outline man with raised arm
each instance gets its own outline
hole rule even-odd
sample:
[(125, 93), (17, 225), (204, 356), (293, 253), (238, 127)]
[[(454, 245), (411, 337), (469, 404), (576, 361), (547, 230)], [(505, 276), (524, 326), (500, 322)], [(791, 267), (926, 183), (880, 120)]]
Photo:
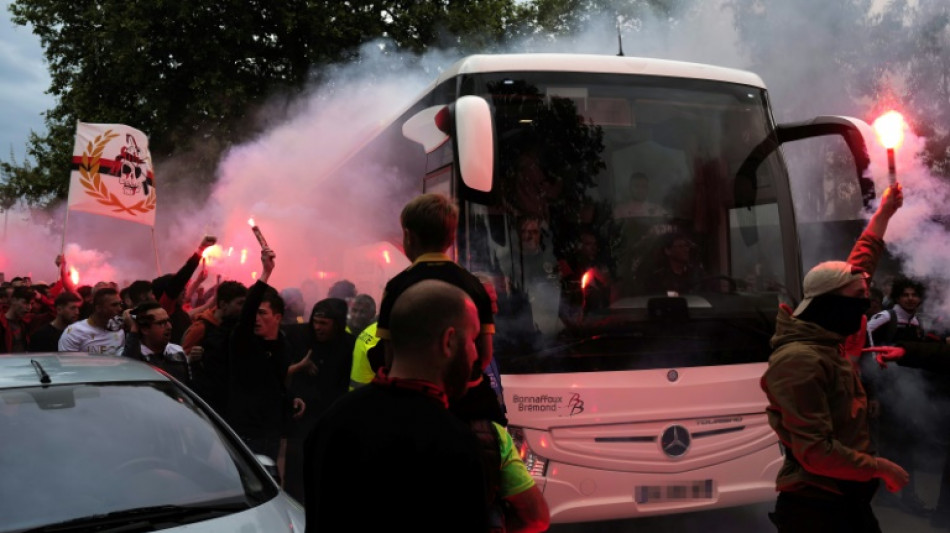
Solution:
[(276, 290), (267, 283), (274, 268), (276, 255), (271, 249), (264, 247), (261, 252), (262, 272), (257, 282), (249, 289), (238, 323), (233, 332), (230, 344), (228, 405), (226, 418), (236, 432), (254, 452), (277, 460), (281, 440), (292, 416), (297, 418), (303, 414), (305, 406), (303, 401), (290, 395), (286, 383), (290, 362), (287, 342), (279, 327), (284, 310), (283, 301)]
[(794, 312), (785, 305), (779, 310), (769, 366), (760, 383), (768, 398), (767, 412), (770, 424), (777, 434), (786, 453), (776, 481), (779, 494), (774, 513), (770, 517), (780, 533), (858, 532), (877, 533), (881, 531), (870, 504), (880, 481), (892, 492), (899, 490), (909, 481), (908, 472), (890, 460), (873, 454), (868, 423), (868, 399), (855, 366), (847, 355), (860, 355), (868, 305), (868, 282), (884, 249), (883, 236), (890, 218), (903, 203), (901, 188), (897, 185), (887, 189), (876, 213), (854, 247), (847, 261), (826, 261), (812, 268), (804, 278), (804, 299)]

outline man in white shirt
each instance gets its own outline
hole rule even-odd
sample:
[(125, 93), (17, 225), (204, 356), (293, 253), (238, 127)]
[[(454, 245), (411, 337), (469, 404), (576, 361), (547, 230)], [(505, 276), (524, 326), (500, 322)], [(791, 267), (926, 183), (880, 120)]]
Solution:
[(125, 336), (119, 316), (122, 311), (122, 303), (117, 290), (110, 287), (104, 287), (95, 291), (93, 295), (93, 312), (88, 319), (75, 322), (67, 327), (59, 341), (58, 351), (77, 351), (86, 352), (92, 355), (121, 355), (125, 339)]
[(898, 277), (893, 283), (889, 299), (895, 303), (892, 308), (878, 313), (869, 319), (867, 328), (874, 345), (891, 345), (899, 341), (918, 341), (923, 339), (924, 333), (918, 318), (917, 313), (925, 295), (925, 288), (923, 284), (905, 277)]
[[(879, 503), (888, 506), (895, 506), (911, 514), (927, 517), (934, 511), (917, 494), (913, 474), (914, 470), (924, 467), (917, 459), (921, 452), (920, 443), (927, 435), (921, 429), (931, 424), (939, 424), (931, 414), (921, 410), (911, 417), (900, 406), (902, 401), (926, 401), (927, 396), (922, 395), (913, 400), (910, 391), (925, 391), (929, 389), (926, 379), (919, 371), (901, 367), (890, 367), (885, 371), (875, 368), (865, 370), (864, 379), (870, 382), (875, 399), (880, 402), (879, 419), (879, 449), (900, 464), (912, 475), (910, 483), (901, 491), (900, 496), (880, 493)], [(918, 342), (925, 339), (925, 332), (920, 323), (917, 314), (925, 295), (925, 286), (918, 281), (900, 276), (893, 282), (890, 294), (893, 307), (878, 313), (868, 320), (867, 329), (873, 346), (889, 346), (901, 342)]]

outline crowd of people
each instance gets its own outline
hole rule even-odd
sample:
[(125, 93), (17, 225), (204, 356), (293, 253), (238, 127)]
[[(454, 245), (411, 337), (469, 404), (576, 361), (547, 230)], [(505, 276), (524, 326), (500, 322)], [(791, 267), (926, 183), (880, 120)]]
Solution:
[[(350, 521), (350, 498), (358, 492), (374, 509), (361, 526), (411, 527), (414, 531), (543, 531), (549, 526), (549, 511), (541, 493), (528, 473), (506, 429), (504, 407), (484, 373), (492, 365), (493, 300), (481, 281), (444, 255), (453, 242), (458, 222), (458, 208), (445, 196), (425, 194), (407, 203), (400, 217), (405, 251), (414, 264), (388, 283), (377, 314), (377, 302), (345, 279), (331, 287), (326, 297), (313, 305), (308, 320), (297, 320), (304, 310), (299, 291), (278, 291), (268, 283), (278, 261), (275, 251), (265, 246), (261, 252), (261, 275), (252, 286), (219, 278), (208, 291), (201, 288), (208, 275), (200, 257), (217, 239), (206, 235), (178, 272), (151, 280), (137, 280), (120, 289), (114, 282), (78, 287), (71, 282), (63, 256), (56, 259), (60, 277), (52, 286), (17, 277), (0, 287), (0, 353), (63, 351), (132, 358), (159, 367), (190, 387), (227, 421), (252, 451), (277, 460), (283, 489), (306, 505), (308, 531), (335, 529)], [(424, 464), (446, 465), (423, 476), (417, 471)]]
[[(156, 365), (187, 384), (222, 416), (253, 452), (278, 459), (283, 487), (306, 505), (308, 530), (331, 529), (350, 520), (350, 498), (357, 493), (375, 509), (361, 520), (366, 529), (392, 527), (394, 516), (416, 531), (458, 530), (463, 531), (541, 531), (549, 527), (549, 509), (513, 446), (493, 360), (494, 316), (498, 307), (490, 281), (467, 272), (445, 254), (455, 241), (458, 208), (444, 195), (424, 194), (407, 203), (400, 216), (404, 250), (412, 265), (389, 281), (380, 304), (346, 280), (336, 283), (303, 321), (303, 299), (298, 290), (277, 291), (268, 282), (278, 262), (275, 251), (263, 247), (260, 278), (251, 286), (219, 278), (209, 290), (199, 289), (208, 276), (200, 257), (217, 239), (206, 235), (178, 272), (151, 280), (136, 280), (120, 290), (113, 282), (78, 288), (70, 281), (65, 260), (58, 256), (59, 279), (49, 286), (22, 277), (0, 284), (0, 353), (60, 351), (128, 357)], [(940, 378), (950, 373), (950, 340), (928, 331), (918, 314), (927, 292), (923, 283), (900, 276), (891, 281), (888, 294), (873, 284), (888, 223), (904, 202), (899, 184), (890, 188), (846, 261), (828, 261), (815, 266), (804, 278), (804, 299), (795, 310), (783, 305), (778, 315), (772, 355), (761, 383), (768, 400), (767, 414), (786, 454), (776, 483), (779, 496), (771, 518), (780, 532), (829, 531), (879, 532), (871, 500), (950, 525), (950, 452), (948, 448), (936, 509), (928, 507), (917, 494), (911, 473), (917, 471), (915, 446), (925, 439), (899, 406), (902, 372), (925, 372), (937, 394), (948, 392)], [(667, 256), (691, 245), (687, 240), (670, 239)], [(419, 475), (420, 466), (451, 465)], [(670, 277), (685, 276), (682, 270), (671, 270)], [(530, 237), (531, 221), (521, 229)]]

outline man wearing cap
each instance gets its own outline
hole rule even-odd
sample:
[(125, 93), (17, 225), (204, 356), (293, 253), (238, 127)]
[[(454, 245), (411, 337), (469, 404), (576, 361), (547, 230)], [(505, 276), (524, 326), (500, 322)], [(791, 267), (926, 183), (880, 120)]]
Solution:
[(868, 422), (867, 397), (854, 365), (845, 354), (866, 322), (865, 313), (869, 305), (867, 280), (873, 272), (883, 250), (883, 236), (890, 218), (902, 204), (901, 189), (898, 185), (886, 190), (880, 206), (853, 249), (848, 261), (828, 261), (815, 266), (804, 278), (804, 299), (794, 311), (784, 305), (779, 311), (772, 346), (774, 350), (761, 383), (769, 402), (767, 412), (770, 424), (777, 434), (786, 453), (776, 481), (779, 494), (775, 510), (770, 516), (780, 532), (881, 532), (870, 503), (880, 479), (891, 492), (897, 491), (909, 481), (908, 473), (898, 465), (872, 453)]

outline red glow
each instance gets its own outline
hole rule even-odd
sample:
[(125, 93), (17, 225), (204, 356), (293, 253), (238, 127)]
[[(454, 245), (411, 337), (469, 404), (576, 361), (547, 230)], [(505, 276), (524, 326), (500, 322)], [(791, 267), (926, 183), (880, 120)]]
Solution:
[(592, 270), (589, 270), (583, 274), (581, 281), (581, 286), (582, 290), (586, 289), (587, 285), (588, 286), (593, 274)]
[(387, 265), (391, 263), (391, 259), (388, 250), (384, 250), (382, 253), (384, 259)]
[(78, 271), (75, 267), (70, 266), (69, 270), (69, 274), (71, 281), (74, 285), (78, 285), (80, 279)]
[(903, 140), (904, 136), (904, 129), (906, 124), (902, 116), (899, 112), (891, 110), (874, 120), (873, 127), (878, 137), (880, 143), (887, 149), (895, 149), (899, 147)]
[(452, 134), (452, 129), (451, 122), (452, 116), (447, 105), (437, 112), (434, 119), (436, 127), (445, 134)]
[(327, 275), (327, 273), (323, 271), (319, 271), (316, 276), (320, 279), (326, 279)]

